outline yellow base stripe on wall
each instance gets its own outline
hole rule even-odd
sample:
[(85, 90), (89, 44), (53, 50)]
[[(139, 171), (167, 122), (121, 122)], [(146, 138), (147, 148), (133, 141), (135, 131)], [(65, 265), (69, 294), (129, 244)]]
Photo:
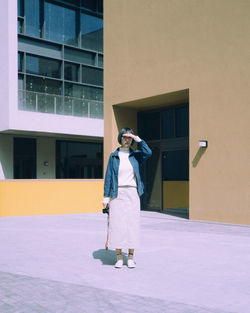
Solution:
[(103, 180), (92, 179), (94, 180), (18, 180), (0, 181), (0, 217), (11, 216), (37, 215), (60, 214), (101, 212), (102, 208), (103, 190)]
[(189, 207), (189, 181), (163, 181), (163, 202), (164, 208), (185, 208)]

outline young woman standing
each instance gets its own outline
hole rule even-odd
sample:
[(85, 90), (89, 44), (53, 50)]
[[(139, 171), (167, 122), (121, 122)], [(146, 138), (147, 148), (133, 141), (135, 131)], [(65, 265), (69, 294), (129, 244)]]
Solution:
[[(139, 247), (140, 223), (140, 197), (143, 193), (143, 184), (140, 175), (139, 169), (142, 163), (152, 155), (152, 153), (146, 142), (135, 135), (132, 129), (127, 127), (121, 129), (118, 136), (118, 141), (121, 146), (111, 153), (109, 159), (105, 176), (104, 187), (104, 194), (103, 205), (104, 209), (109, 203), (110, 212), (109, 213), (109, 246), (116, 250), (117, 257), (116, 268), (121, 268), (123, 265), (122, 249), (128, 249), (128, 255), (127, 264), (130, 269), (136, 267), (133, 257), (135, 249)], [(136, 140), (139, 149), (135, 150), (130, 148)]]

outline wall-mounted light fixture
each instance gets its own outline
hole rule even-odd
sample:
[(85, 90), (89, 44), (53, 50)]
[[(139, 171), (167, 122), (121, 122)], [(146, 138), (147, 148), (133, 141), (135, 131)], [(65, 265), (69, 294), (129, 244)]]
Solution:
[(199, 147), (203, 148), (207, 148), (208, 146), (208, 141), (204, 140), (200, 140), (199, 143)]
[(48, 166), (48, 161), (44, 161), (44, 166)]

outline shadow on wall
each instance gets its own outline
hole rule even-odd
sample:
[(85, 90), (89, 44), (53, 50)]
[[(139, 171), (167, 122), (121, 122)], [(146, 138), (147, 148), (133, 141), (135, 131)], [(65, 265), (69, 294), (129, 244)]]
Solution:
[(192, 162), (192, 166), (195, 168), (198, 164), (201, 158), (207, 149), (205, 148), (199, 148), (199, 149), (196, 154)]
[(122, 128), (125, 127), (129, 127), (133, 129), (136, 134), (137, 134), (137, 111), (134, 109), (123, 107), (113, 106), (113, 108), (116, 124), (118, 131)]

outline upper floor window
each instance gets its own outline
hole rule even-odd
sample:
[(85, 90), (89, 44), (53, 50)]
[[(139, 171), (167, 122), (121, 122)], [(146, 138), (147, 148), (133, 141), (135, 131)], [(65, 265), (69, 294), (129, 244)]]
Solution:
[(56, 60), (35, 56), (30, 55), (26, 55), (26, 71), (27, 73), (50, 77), (55, 78), (61, 78), (61, 69), (60, 71), (61, 66), (61, 62)]
[(103, 51), (103, 19), (98, 17), (83, 13), (81, 15), (81, 31), (82, 35), (81, 42), (82, 48), (85, 48), (93, 50)]
[(24, 0), (18, 0), (18, 16), (22, 16), (23, 18), (24, 14)]
[(31, 36), (38, 37), (42, 37), (42, 28), (41, 11), (41, 7), (40, 0), (25, 0), (25, 7), (24, 5), (25, 11), (25, 30), (26, 34)]
[(58, 5), (47, 1), (45, 3), (45, 37), (46, 39), (70, 45), (77, 46), (78, 42), (77, 35), (76, 14), (76, 10)]

